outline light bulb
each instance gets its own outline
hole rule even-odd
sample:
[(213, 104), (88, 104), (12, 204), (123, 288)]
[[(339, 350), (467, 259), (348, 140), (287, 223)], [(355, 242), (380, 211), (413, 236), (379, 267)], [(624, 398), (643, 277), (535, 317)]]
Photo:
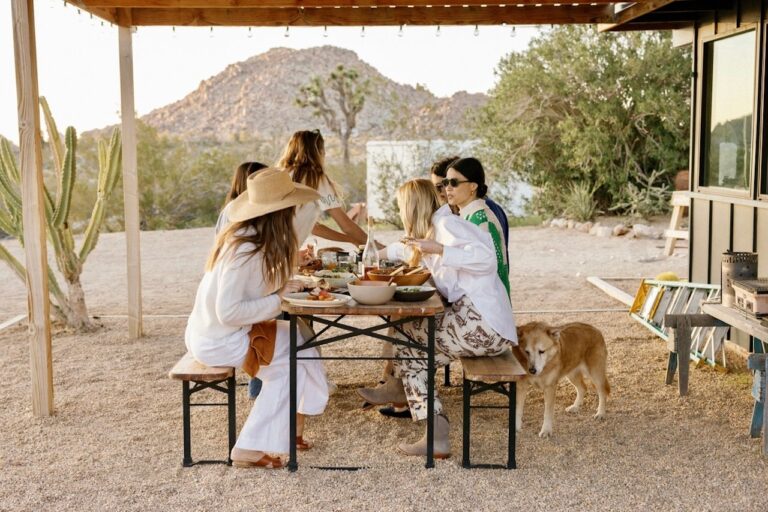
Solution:
[(398, 35), (398, 37), (403, 37), (403, 25), (401, 24), (399, 28)]
[(326, 38), (328, 37), (328, 30), (327, 26), (324, 26), (323, 37)]
[(209, 38), (213, 38), (214, 37), (213, 32), (213, 27), (210, 27), (209, 36)]
[(286, 26), (286, 31), (285, 29), (284, 37), (288, 38), (290, 34), (289, 33), (289, 26)]
[(516, 29), (514, 26), (511, 28), (510, 37), (513, 38), (516, 36)]
[(480, 34), (478, 25), (475, 25), (474, 31), (473, 33), (475, 37), (478, 37), (479, 35)]
[(440, 37), (441, 29), (440, 30), (440, 25), (438, 25), (436, 31), (436, 37)]
[(362, 26), (361, 29), (361, 33), (360, 37), (363, 38), (365, 37), (365, 26)]
[(248, 32), (247, 37), (249, 38), (253, 38), (252, 27), (248, 27)]

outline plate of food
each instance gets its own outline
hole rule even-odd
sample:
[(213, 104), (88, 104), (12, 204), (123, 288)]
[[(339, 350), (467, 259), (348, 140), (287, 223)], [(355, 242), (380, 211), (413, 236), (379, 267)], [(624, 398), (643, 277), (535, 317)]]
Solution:
[(317, 288), (306, 292), (302, 292), (286, 294), (283, 298), (285, 301), (293, 305), (316, 307), (330, 307), (339, 306), (345, 304), (350, 300), (349, 296), (333, 293)]
[(406, 302), (420, 302), (429, 299), (434, 294), (436, 290), (434, 287), (426, 286), (397, 286), (394, 296), (395, 300)]
[(355, 280), (357, 277), (354, 273), (348, 272), (343, 272), (326, 270), (315, 271), (313, 275), (315, 281), (319, 287), (324, 288), (321, 284), (322, 281), (326, 282), (331, 288), (344, 288), (351, 281)]

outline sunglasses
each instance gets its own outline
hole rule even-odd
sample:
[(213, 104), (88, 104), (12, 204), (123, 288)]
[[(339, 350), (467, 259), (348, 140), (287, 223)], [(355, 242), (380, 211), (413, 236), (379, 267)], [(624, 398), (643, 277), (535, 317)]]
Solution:
[(442, 186), (445, 187), (451, 186), (449, 187), (454, 188), (461, 184), (471, 182), (468, 180), (459, 180), (455, 178), (446, 178), (441, 181)]

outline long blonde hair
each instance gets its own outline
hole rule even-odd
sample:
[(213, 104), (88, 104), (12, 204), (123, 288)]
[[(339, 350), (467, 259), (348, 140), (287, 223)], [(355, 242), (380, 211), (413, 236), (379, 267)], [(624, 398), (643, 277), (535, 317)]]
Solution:
[(412, 179), (400, 186), (397, 192), (397, 202), (399, 207), (401, 219), (407, 236), (422, 239), (433, 238), (434, 232), (432, 221), (432, 214), (440, 207), (439, 200), (436, 190), (430, 179)]
[(240, 222), (233, 222), (217, 236), (212, 250), (206, 264), (206, 271), (212, 270), (220, 258), (224, 257), (226, 253), (236, 254), (238, 248), (245, 243), (251, 243), (255, 246), (253, 250), (237, 256), (248, 259), (261, 252), (263, 257), (262, 266), (264, 281), (275, 289), (281, 288), (286, 281), (290, 279), (297, 261), (298, 243), (293, 224), (295, 207), (291, 207)]
[(317, 190), (324, 173), (324, 140), (319, 130), (308, 131), (302, 130), (294, 133), (289, 140), (277, 165), (284, 170), (292, 173), (293, 182), (301, 183)]

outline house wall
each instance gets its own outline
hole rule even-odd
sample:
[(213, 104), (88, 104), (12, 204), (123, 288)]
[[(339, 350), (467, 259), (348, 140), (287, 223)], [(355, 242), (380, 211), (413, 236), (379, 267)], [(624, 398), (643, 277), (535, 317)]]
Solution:
[[(767, 37), (765, 9), (768, 5), (768, 0), (738, 0), (732, 10), (720, 11), (688, 31), (693, 43), (692, 82), (691, 167), (693, 171), (689, 186), (692, 193), (690, 217), (690, 256), (689, 279), (695, 282), (720, 283), (721, 256), (724, 251), (756, 251), (759, 255), (759, 277), (768, 277), (768, 196), (760, 194), (760, 177), (765, 174), (763, 152), (768, 150), (768, 138), (765, 123), (767, 113), (765, 108)], [(703, 101), (706, 79), (703, 59), (705, 43), (749, 28), (756, 29), (755, 90), (755, 103), (753, 113), (752, 161), (754, 170), (750, 179), (750, 191), (740, 194), (731, 194), (726, 190), (715, 190), (700, 186), (701, 164), (704, 151), (701, 138), (704, 108)], [(750, 346), (749, 338), (740, 333), (732, 333), (732, 341), (746, 348)]]

